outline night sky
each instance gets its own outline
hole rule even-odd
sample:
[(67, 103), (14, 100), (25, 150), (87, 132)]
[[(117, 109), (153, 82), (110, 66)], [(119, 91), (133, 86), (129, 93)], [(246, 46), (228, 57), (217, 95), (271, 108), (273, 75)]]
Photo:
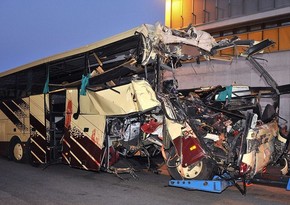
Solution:
[(86, 45), (120, 33), (145, 23), (154, 24), (157, 22), (164, 24), (165, 12), (165, 0), (0, 0), (0, 72), (26, 64), (34, 61), (43, 58)]

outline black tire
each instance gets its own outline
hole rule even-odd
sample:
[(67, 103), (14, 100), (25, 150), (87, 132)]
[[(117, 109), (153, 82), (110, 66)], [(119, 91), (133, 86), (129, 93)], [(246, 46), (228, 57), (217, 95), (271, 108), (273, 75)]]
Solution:
[(201, 180), (201, 179), (205, 180), (212, 179), (213, 175), (213, 169), (212, 165), (208, 159), (204, 158), (199, 161), (193, 165), (190, 165), (186, 167), (182, 167), (180, 161), (180, 157), (176, 154), (176, 150), (174, 146), (172, 146), (167, 152), (167, 165), (168, 171), (172, 178), (176, 180), (186, 179), (189, 180), (193, 179), (197, 179)]
[(13, 138), (10, 143), (9, 150), (9, 158), (14, 161), (17, 162), (23, 162), (24, 160), (25, 151), (24, 148), (23, 143), (17, 138)]

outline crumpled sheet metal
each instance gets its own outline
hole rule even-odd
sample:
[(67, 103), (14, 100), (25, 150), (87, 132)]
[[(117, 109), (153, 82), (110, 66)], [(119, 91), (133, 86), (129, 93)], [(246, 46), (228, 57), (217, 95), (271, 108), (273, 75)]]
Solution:
[(176, 55), (181, 55), (177, 57), (182, 57), (182, 52), (178, 52), (179, 48), (177, 47), (182, 44), (183, 44), (199, 48), (200, 49), (209, 53), (213, 47), (217, 45), (215, 40), (208, 32), (198, 30), (194, 27), (190, 26), (187, 30), (177, 30), (169, 28), (160, 24), (161, 23), (156, 23), (155, 25), (145, 24), (142, 25), (137, 32), (142, 33), (146, 39), (146, 51), (148, 56), (151, 58), (147, 57), (147, 61), (143, 61), (143, 65), (147, 64), (150, 58), (153, 59), (155, 58), (157, 53), (161, 52), (161, 45), (170, 45), (175, 44), (177, 52), (173, 53)]

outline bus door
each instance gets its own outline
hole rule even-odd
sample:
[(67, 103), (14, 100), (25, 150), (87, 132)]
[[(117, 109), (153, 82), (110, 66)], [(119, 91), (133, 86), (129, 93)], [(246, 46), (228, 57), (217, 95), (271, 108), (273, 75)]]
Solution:
[(49, 131), (50, 139), (49, 141), (50, 161), (53, 162), (57, 161), (60, 162), (62, 158), (62, 140), (64, 133), (65, 113), (66, 93), (65, 89), (61, 91), (55, 92), (54, 93), (50, 93), (49, 98), (49, 115), (47, 118), (49, 121)]

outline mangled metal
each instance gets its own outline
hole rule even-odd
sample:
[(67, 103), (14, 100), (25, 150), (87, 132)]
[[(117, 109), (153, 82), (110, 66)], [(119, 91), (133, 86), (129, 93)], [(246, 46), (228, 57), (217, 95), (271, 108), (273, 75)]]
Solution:
[[(195, 27), (191, 26), (184, 30), (173, 30), (158, 23), (155, 25), (151, 25), (145, 24), (140, 31), (144, 36), (146, 38), (145, 43), (146, 47), (146, 54), (143, 62), (142, 60), (142, 65), (146, 65), (150, 60), (155, 59), (157, 54), (162, 58), (164, 63), (169, 60), (167, 58), (175, 57), (178, 58), (190, 59), (195, 57), (197, 55), (202, 55), (204, 51), (204, 53), (209, 53), (214, 45), (216, 44), (214, 38), (209, 34), (203, 31), (198, 31)], [(192, 46), (191, 50), (190, 52), (195, 55), (186, 54), (182, 48), (186, 45)], [(198, 48), (198, 53), (194, 53), (194, 48)]]
[[(120, 156), (130, 157), (137, 155), (148, 158), (147, 163), (150, 168), (151, 158), (162, 153), (170, 174), (174, 179), (209, 179), (215, 175), (221, 176), (225, 173), (235, 179), (251, 179), (268, 165), (279, 161), (284, 154), (286, 143), (285, 135), (281, 137), (275, 104), (268, 106), (263, 117), (252, 111), (257, 102), (253, 102), (254, 98), (244, 101), (240, 99), (250, 94), (247, 88), (236, 88), (241, 92), (232, 98), (232, 87), (229, 94), (216, 100), (217, 96), (227, 89), (218, 87), (209, 91), (205, 94), (192, 92), (187, 96), (180, 95), (176, 86), (176, 80), (166, 81), (158, 75), (151, 81), (151, 85), (141, 78), (135, 78), (128, 84), (100, 91), (88, 92), (87, 97), (81, 97), (80, 104), (89, 104), (82, 102), (82, 98), (88, 98), (95, 109), (97, 115), (106, 116), (104, 122), (107, 128), (103, 130), (103, 145), (106, 149), (106, 153), (100, 162), (108, 170), (115, 164)], [(247, 50), (240, 56), (245, 56), (263, 75), (267, 83), (276, 90), (277, 86), (273, 78), (263, 71), (263, 67), (253, 58), (254, 54), (273, 44), (273, 42), (266, 40), (259, 43), (252, 41), (242, 41), (237, 38), (217, 42), (208, 34), (202, 31), (198, 31), (193, 27), (189, 27), (185, 30), (174, 30), (158, 24), (154, 25), (145, 24), (136, 30), (136, 35), (139, 35), (141, 40), (138, 52), (133, 55), (128, 55), (126, 61), (130, 60), (130, 70), (140, 75), (144, 72), (147, 79), (147, 73), (166, 70), (174, 73), (185, 62), (195, 61), (202, 56), (207, 60), (219, 50), (233, 46), (246, 46)], [(275, 102), (278, 93), (272, 96)], [(155, 93), (150, 87), (154, 85)], [(113, 155), (119, 157), (109, 158)], [(78, 124), (78, 118), (74, 123)]]
[[(162, 155), (169, 172), (174, 179), (210, 179), (215, 175), (222, 176), (226, 174), (233, 179), (250, 179), (270, 164), (277, 165), (281, 160), (286, 162), (282, 173), (288, 173), (289, 153), (287, 156), (287, 136), (283, 135), (278, 124), (277, 89), (278, 85), (252, 55), (273, 44), (269, 39), (259, 43), (252, 41), (243, 41), (237, 38), (216, 42), (212, 36), (191, 26), (184, 30), (171, 29), (160, 24), (152, 25), (145, 24), (119, 37), (114, 38), (107, 43), (96, 44), (92, 49), (85, 48), (81, 54), (73, 51), (74, 55), (64, 55), (47, 64), (38, 64), (34, 69), (38, 72), (45, 66), (49, 75), (41, 78), (49, 80), (45, 85), (50, 86), (50, 92), (42, 93), (36, 90), (37, 100), (42, 101), (40, 108), (48, 113), (53, 113), (53, 108), (61, 108), (61, 116), (51, 117), (53, 122), (43, 123), (41, 135), (37, 133), (30, 138), (31, 147), (38, 150), (42, 157), (32, 150), (32, 163), (46, 163), (59, 158), (70, 166), (88, 170), (102, 170), (118, 174), (118, 163), (120, 159), (140, 156), (146, 159), (146, 167), (150, 169), (153, 157)], [(263, 75), (265, 81), (276, 91), (267, 93), (274, 100), (273, 104), (266, 105), (262, 114), (255, 110), (263, 93), (254, 96), (246, 87), (229, 87), (215, 86), (203, 91), (194, 90), (184, 95), (178, 88), (174, 72), (185, 63), (210, 59), (219, 50), (235, 46), (247, 46), (243, 56)], [(50, 130), (55, 126), (62, 136), (60, 141), (59, 135), (51, 132), (47, 136), (44, 130)], [(165, 71), (172, 73), (172, 79), (167, 80), (162, 77)], [(132, 169), (121, 167), (119, 173), (128, 172), (132, 174)], [(232, 96), (236, 88), (241, 93)], [(37, 115), (37, 109), (29, 109), (36, 112), (30, 115)], [(51, 153), (56, 154), (54, 158), (49, 158)], [(44, 112), (42, 121), (46, 121)]]

